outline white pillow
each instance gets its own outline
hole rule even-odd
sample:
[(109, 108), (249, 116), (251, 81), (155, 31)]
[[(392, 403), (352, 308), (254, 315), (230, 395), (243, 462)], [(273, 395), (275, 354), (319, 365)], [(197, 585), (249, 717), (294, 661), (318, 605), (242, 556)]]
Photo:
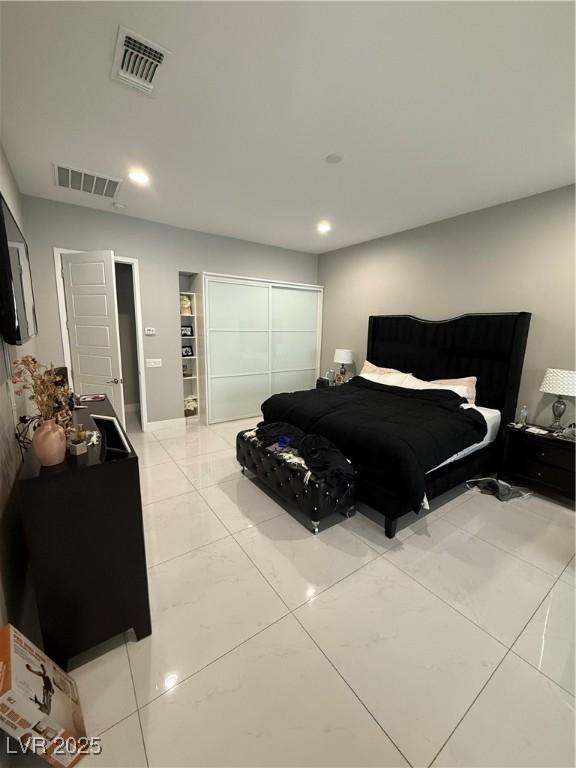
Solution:
[(452, 391), (464, 398), (468, 399), (468, 389), (466, 386), (453, 384), (443, 384), (421, 380), (411, 374), (408, 374), (403, 383), (399, 385), (410, 389), (421, 390), (425, 390), (429, 389), (434, 390), (447, 390)]
[(393, 373), (361, 373), (360, 376), (370, 381), (381, 384), (392, 386), (404, 386), (404, 381), (412, 375), (410, 374), (399, 372)]

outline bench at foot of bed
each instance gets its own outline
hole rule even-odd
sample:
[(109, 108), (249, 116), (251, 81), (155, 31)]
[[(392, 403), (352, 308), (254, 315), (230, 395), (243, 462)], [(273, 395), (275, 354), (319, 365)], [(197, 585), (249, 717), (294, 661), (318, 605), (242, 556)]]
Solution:
[(355, 481), (343, 481), (337, 485), (329, 484), (321, 477), (309, 473), (306, 468), (289, 463), (283, 454), (271, 452), (255, 440), (245, 436), (248, 432), (242, 431), (236, 437), (236, 455), (243, 471), (248, 470), (267, 488), (310, 521), (310, 528), (314, 534), (318, 534), (321, 520), (338, 512), (347, 518), (355, 515)]

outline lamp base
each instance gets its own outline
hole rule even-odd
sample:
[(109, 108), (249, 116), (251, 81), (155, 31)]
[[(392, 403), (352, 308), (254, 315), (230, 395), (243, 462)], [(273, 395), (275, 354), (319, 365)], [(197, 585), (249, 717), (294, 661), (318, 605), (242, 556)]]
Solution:
[(554, 421), (549, 427), (550, 431), (558, 432), (562, 430), (563, 428), (561, 423), (561, 419), (566, 409), (566, 402), (559, 395), (552, 406), (552, 409), (554, 417)]
[(335, 383), (338, 385), (345, 383), (346, 369), (344, 364), (341, 364), (340, 372), (336, 375), (335, 379)]

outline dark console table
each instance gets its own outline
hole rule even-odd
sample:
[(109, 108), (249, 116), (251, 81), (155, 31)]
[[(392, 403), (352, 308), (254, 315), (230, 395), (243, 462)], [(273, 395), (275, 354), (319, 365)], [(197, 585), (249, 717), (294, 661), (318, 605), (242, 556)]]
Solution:
[[(123, 431), (129, 450), (113, 450), (118, 441), (111, 438), (98, 446), (90, 446), (87, 454), (76, 457), (68, 456), (66, 462), (53, 467), (41, 467), (30, 450), (20, 472), (16, 497), (25, 537), (45, 652), (65, 668), (72, 657), (118, 634), (133, 629), (137, 640), (151, 634), (151, 625), (139, 479), (138, 458)], [(74, 412), (74, 419), (88, 429), (96, 429), (90, 414), (112, 417), (116, 414), (107, 400)]]

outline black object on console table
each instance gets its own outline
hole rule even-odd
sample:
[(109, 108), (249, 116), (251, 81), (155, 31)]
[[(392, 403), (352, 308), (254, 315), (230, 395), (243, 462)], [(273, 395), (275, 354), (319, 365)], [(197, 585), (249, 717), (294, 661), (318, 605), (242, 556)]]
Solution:
[[(100, 446), (88, 446), (88, 453), (77, 457), (67, 456), (67, 461), (52, 467), (41, 467), (32, 451), (28, 452), (20, 473), (17, 497), (25, 535), (45, 652), (65, 669), (72, 657), (118, 634), (133, 629), (138, 640), (151, 633), (151, 625), (139, 479), (138, 458), (122, 430), (128, 449), (119, 450), (104, 438)], [(87, 403), (88, 408), (74, 411), (74, 421), (82, 423), (88, 431), (97, 427), (91, 415), (111, 418), (116, 416), (109, 401)], [(103, 420), (100, 425), (113, 423)]]

